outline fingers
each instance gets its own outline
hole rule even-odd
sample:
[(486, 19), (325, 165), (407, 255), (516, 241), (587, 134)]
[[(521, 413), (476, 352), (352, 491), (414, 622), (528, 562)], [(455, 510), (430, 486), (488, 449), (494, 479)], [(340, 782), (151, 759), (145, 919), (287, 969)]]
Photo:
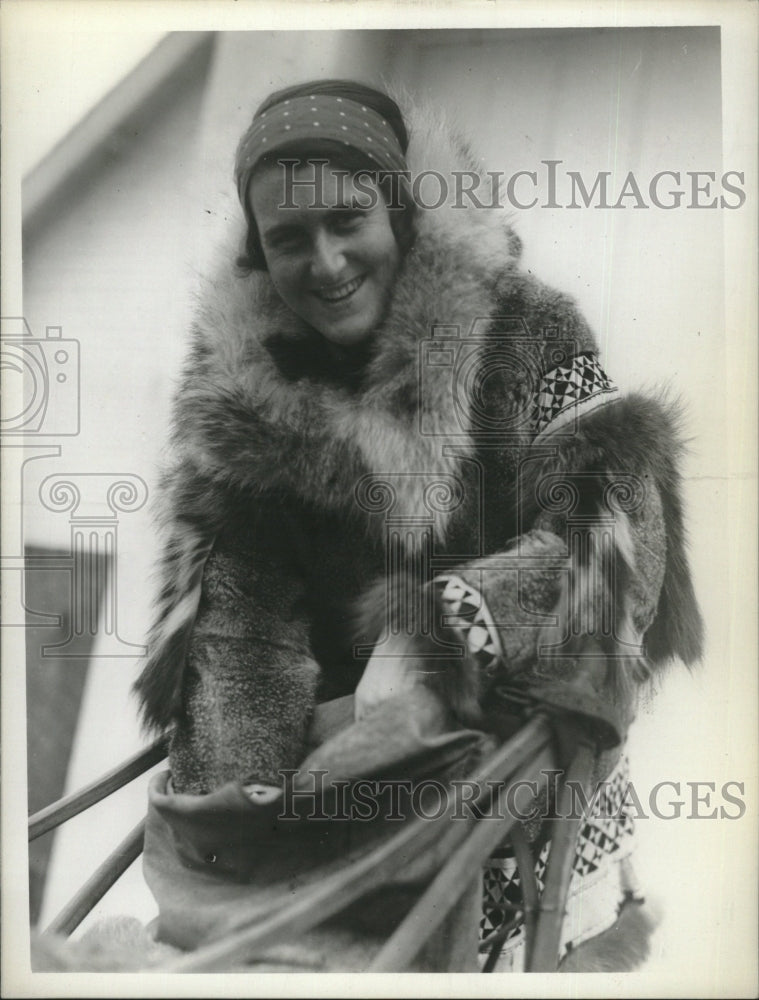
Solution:
[(375, 651), (369, 661), (355, 692), (355, 719), (359, 720), (364, 717), (381, 702), (410, 690), (419, 683), (418, 672), (415, 668), (414, 658), (407, 654), (405, 644), (397, 640), (389, 640), (380, 647), (382, 652)]

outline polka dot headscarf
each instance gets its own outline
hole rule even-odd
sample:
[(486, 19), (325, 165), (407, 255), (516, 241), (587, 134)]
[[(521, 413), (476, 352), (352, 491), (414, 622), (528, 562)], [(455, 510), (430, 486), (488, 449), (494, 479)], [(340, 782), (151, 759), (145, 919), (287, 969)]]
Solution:
[(401, 171), (406, 169), (405, 153), (408, 137), (399, 109), (387, 95), (350, 81), (323, 80), (277, 92), (259, 107), (249, 128), (240, 141), (236, 155), (235, 177), (240, 200), (247, 214), (247, 194), (251, 176), (258, 161), (267, 154), (281, 151), (284, 157), (288, 146), (305, 147), (309, 140), (320, 142), (326, 140), (358, 150), (367, 160), (367, 168), (374, 167), (380, 171)]

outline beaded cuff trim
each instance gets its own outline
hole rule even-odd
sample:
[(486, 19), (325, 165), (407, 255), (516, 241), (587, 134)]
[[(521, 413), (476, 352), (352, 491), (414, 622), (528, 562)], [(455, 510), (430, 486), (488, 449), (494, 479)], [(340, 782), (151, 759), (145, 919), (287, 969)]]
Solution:
[(462, 641), (481, 672), (492, 677), (501, 662), (502, 654), (500, 639), (491, 614), (483, 595), (460, 577), (453, 575), (436, 576), (433, 582), (439, 595), (444, 615), (444, 624), (454, 629)]
[(553, 369), (542, 377), (535, 398), (534, 421), (537, 434), (536, 441), (569, 424), (580, 416), (612, 401), (618, 392), (618, 388), (607, 376), (595, 355), (585, 352), (573, 358), (570, 364)]

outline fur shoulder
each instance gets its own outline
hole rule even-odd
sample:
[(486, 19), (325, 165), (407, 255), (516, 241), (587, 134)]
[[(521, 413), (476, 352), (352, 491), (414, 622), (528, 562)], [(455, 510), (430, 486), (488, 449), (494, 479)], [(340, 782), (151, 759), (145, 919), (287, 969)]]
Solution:
[(527, 499), (521, 517), (531, 521), (538, 512), (536, 483), (549, 467), (552, 473), (565, 472), (568, 478), (578, 474), (588, 476), (594, 485), (584, 485), (584, 503), (594, 499), (600, 506), (610, 484), (637, 481), (644, 492), (652, 483), (661, 498), (664, 534), (662, 543), (666, 550), (664, 576), (656, 616), (646, 635), (647, 656), (652, 665), (659, 666), (676, 656), (689, 666), (699, 660), (703, 651), (703, 623), (693, 588), (688, 558), (680, 467), (686, 444), (683, 436), (681, 407), (662, 396), (630, 394), (593, 412), (581, 420), (572, 434), (555, 440), (555, 454), (543, 462), (528, 463), (520, 485), (520, 496)]

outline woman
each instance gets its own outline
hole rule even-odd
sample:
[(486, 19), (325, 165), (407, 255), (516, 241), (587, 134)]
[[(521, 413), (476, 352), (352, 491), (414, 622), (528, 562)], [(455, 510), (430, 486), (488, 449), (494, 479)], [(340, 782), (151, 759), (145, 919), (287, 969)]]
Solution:
[[(622, 737), (632, 717), (638, 683), (675, 655), (689, 663), (699, 656), (701, 628), (684, 550), (677, 461), (681, 450), (671, 411), (650, 397), (620, 396), (600, 365), (594, 336), (572, 301), (519, 269), (520, 242), (497, 210), (423, 207), (414, 180), (423, 171), (476, 170), (476, 160), (442, 123), (427, 114), (407, 125), (391, 98), (354, 82), (318, 81), (275, 93), (259, 108), (237, 151), (236, 179), (247, 228), (237, 268), (227, 255), (204, 293), (174, 415), (175, 458), (165, 477), (163, 587), (147, 665), (137, 683), (145, 721), (155, 728), (175, 727), (170, 752), (171, 784), (154, 789), (152, 807), (170, 830), (202, 798), (232, 785), (260, 803), (280, 793), (282, 770), (299, 767), (307, 751), (314, 706), (355, 692), (356, 728), (392, 716), (395, 725), (436, 703), (435, 734), (467, 730), (498, 734), (495, 689), (504, 683), (533, 690), (584, 671), (590, 699)], [(165, 902), (168, 882), (155, 874), (168, 855), (147, 852)], [(598, 758), (599, 780), (618, 764), (617, 750)], [(216, 846), (197, 860), (216, 873), (223, 851)], [(196, 929), (173, 939), (188, 948), (208, 931)], [(588, 937), (587, 929), (565, 937), (565, 946)]]

